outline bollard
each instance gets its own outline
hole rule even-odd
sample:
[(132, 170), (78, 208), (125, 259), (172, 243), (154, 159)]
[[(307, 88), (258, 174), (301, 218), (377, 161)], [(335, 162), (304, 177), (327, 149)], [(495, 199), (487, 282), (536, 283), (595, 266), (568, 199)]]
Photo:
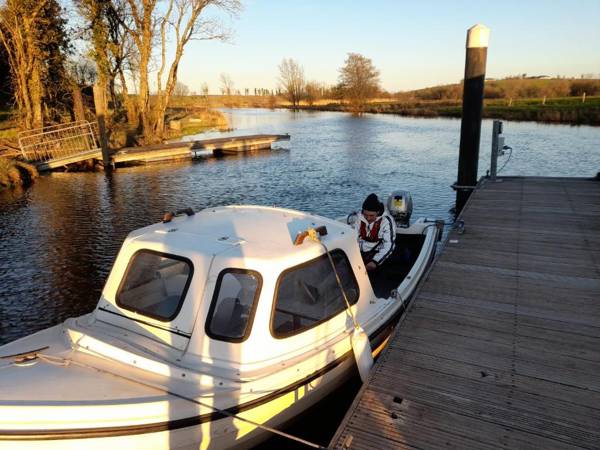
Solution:
[(499, 153), (502, 149), (499, 142), (500, 140), (500, 135), (502, 132), (502, 121), (494, 120), (493, 123), (492, 141), (491, 148), (490, 176), (491, 181), (496, 181), (497, 171), (497, 161)]
[(463, 101), (457, 182), (455, 186), (456, 192), (456, 216), (460, 213), (476, 184), (477, 178), (483, 99), (487, 51), (489, 36), (489, 28), (479, 24), (468, 29), (467, 37), (465, 70), (463, 94)]

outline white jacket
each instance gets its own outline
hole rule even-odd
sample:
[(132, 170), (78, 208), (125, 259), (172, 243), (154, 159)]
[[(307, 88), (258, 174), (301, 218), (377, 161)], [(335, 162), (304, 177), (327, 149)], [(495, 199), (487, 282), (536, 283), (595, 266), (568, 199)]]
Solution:
[[(396, 226), (394, 220), (386, 210), (382, 215), (378, 217), (373, 223), (369, 224), (361, 213), (356, 213), (356, 219), (352, 225), (356, 231), (357, 237), (361, 252), (367, 252), (372, 250), (377, 247), (376, 252), (372, 260), (379, 266), (382, 263), (391, 255), (394, 249), (396, 233)], [(377, 222), (380, 222), (379, 229), (377, 235), (379, 242), (370, 242), (360, 238), (361, 223), (364, 223), (365, 229), (368, 237)]]

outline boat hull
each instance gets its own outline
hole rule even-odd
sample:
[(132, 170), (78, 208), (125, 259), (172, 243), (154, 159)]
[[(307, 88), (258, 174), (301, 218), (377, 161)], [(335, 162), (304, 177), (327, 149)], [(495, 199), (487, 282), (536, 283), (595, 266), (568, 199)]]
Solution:
[(284, 392), (270, 394), (262, 401), (256, 401), (255, 405), (236, 414), (237, 418), (214, 414), (215, 420), (202, 416), (192, 417), (146, 425), (124, 426), (108, 428), (94, 428), (63, 430), (40, 430), (28, 432), (3, 432), (0, 436), (0, 449), (75, 449), (79, 450), (84, 449), (199, 449), (250, 448), (274, 435), (269, 431), (243, 420), (247, 420), (275, 428), (281, 428), (340, 387), (357, 371), (351, 354), (347, 354), (335, 362), (299, 384), (286, 388)]

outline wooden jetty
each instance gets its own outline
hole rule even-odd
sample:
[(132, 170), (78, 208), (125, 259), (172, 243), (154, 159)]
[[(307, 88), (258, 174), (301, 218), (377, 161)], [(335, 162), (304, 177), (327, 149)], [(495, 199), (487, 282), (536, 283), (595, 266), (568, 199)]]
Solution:
[(272, 143), (279, 141), (290, 141), (290, 134), (281, 135), (273, 134), (259, 134), (257, 135), (242, 136), (223, 138), (219, 138), (193, 141), (192, 150), (209, 150), (217, 154), (229, 154), (257, 150), (271, 149)]
[(119, 150), (111, 155), (111, 160), (114, 165), (125, 163), (136, 164), (169, 160), (192, 159), (192, 154), (191, 149), (193, 142), (176, 142), (174, 143), (162, 144), (140, 147), (130, 147)]
[(209, 154), (217, 156), (225, 154), (238, 153), (256, 150), (270, 149), (273, 142), (290, 140), (289, 134), (282, 135), (274, 134), (251, 135), (178, 142), (141, 147), (131, 147), (120, 150), (111, 155), (112, 162), (116, 165), (124, 163), (133, 164), (139, 164), (169, 160), (191, 159)]
[(498, 449), (600, 449), (600, 179), (508, 177), (495, 182), (481, 181), (460, 215), (466, 228), (451, 231), (445, 245), (386, 349), (372, 371), (369, 381), (362, 388), (330, 444), (333, 449)]

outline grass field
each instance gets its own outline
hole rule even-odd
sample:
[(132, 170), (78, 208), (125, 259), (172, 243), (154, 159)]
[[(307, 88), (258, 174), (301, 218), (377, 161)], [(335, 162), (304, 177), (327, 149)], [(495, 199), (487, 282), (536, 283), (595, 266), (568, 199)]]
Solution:
[[(600, 96), (588, 97), (583, 103), (581, 98), (569, 97), (545, 99), (539, 98), (518, 99), (513, 101), (499, 100), (485, 100), (484, 105), (483, 116), (487, 118), (499, 118), (509, 120), (517, 120), (590, 125), (600, 125)], [(462, 111), (462, 104), (458, 103), (452, 106), (441, 106), (429, 105), (430, 109), (440, 116), (461, 117)]]

